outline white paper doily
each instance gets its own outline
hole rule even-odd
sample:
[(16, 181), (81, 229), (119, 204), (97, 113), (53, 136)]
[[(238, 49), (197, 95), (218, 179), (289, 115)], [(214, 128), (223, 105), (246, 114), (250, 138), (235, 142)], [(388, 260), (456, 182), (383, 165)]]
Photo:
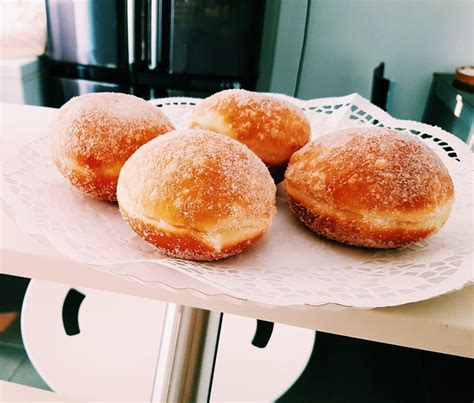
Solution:
[[(21, 146), (8, 145), (11, 157), (3, 165), (2, 190), (3, 208), (9, 211), (23, 231), (46, 238), (53, 247), (71, 258), (94, 265), (100, 265), (117, 274), (131, 276), (150, 285), (167, 284), (166, 275), (155, 264), (170, 267), (228, 296), (276, 306), (336, 304), (358, 307), (377, 307), (397, 305), (429, 298), (461, 288), (472, 281), (473, 228), (472, 167), (472, 156), (467, 146), (454, 136), (438, 128), (421, 123), (394, 119), (357, 94), (342, 97), (308, 100), (290, 99), (304, 110), (311, 122), (314, 138), (333, 130), (356, 125), (372, 125), (388, 127), (414, 135), (425, 141), (442, 159), (448, 168), (455, 183), (456, 199), (450, 219), (440, 232), (425, 242), (404, 249), (389, 251), (365, 250), (342, 245), (323, 239), (311, 233), (289, 211), (283, 193), (279, 189), (278, 212), (269, 233), (254, 246), (240, 255), (218, 262), (202, 263), (166, 258), (136, 236), (119, 214), (117, 205), (93, 200), (72, 188), (56, 169), (49, 155), (46, 133), (42, 133), (33, 141)], [(167, 98), (154, 101), (171, 119), (177, 127), (184, 127), (193, 108), (201, 100), (190, 98)], [(142, 262), (149, 262), (144, 271)]]

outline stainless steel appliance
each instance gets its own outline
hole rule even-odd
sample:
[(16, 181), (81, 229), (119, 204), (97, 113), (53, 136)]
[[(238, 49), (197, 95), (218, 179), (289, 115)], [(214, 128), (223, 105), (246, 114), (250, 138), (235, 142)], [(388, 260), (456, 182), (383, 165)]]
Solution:
[(456, 81), (454, 74), (438, 73), (434, 73), (430, 92), (426, 103), (422, 121), (426, 123), (440, 127), (458, 137), (465, 142), (474, 150), (474, 94), (467, 91), (467, 88), (460, 87)]
[(147, 99), (170, 95), (205, 96), (225, 88), (255, 89), (265, 0), (46, 0), (48, 23), (48, 49), (43, 61), (46, 70), (45, 97), (49, 106), (60, 106), (71, 97), (88, 92), (107, 91), (118, 91), (132, 93)]

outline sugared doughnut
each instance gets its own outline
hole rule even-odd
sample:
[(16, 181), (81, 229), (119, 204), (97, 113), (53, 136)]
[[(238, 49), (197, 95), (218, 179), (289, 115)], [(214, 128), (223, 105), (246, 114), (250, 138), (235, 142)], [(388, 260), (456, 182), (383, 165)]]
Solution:
[(292, 210), (303, 223), (315, 232), (328, 238), (352, 245), (373, 248), (397, 248), (423, 240), (437, 232), (448, 219), (454, 199), (453, 183), (447, 169), (437, 155), (426, 145), (412, 135), (386, 129), (358, 127), (335, 132), (322, 136), (293, 155), (285, 175), (284, 185)]
[(116, 187), (120, 170), (127, 159), (142, 145), (159, 135), (174, 130), (174, 126), (164, 114), (154, 106), (140, 98), (130, 95), (115, 93), (93, 93), (73, 98), (60, 108), (50, 130), (50, 143), (53, 159), (59, 170), (73, 185), (93, 198), (112, 201), (116, 201)]
[(190, 122), (189, 127), (207, 130), (226, 135), (246, 145), (263, 160), (277, 183), (281, 180), (287, 164), (292, 154), (309, 142), (311, 135), (311, 128), (308, 120), (300, 109), (291, 103), (275, 97), (243, 90), (225, 90), (207, 98), (195, 108)]
[(168, 133), (149, 142), (134, 153), (121, 170), (117, 190), (118, 201), (122, 215), (139, 236), (169, 256), (194, 260), (214, 260), (224, 258), (240, 252), (258, 240), (268, 230), (275, 210), (276, 188), (268, 170), (259, 158), (246, 147), (232, 139), (208, 131), (187, 129)]

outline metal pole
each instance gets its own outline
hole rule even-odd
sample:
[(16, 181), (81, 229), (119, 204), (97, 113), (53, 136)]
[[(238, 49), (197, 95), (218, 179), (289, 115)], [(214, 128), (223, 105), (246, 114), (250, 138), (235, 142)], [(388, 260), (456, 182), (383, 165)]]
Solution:
[(209, 401), (213, 374), (221, 323), (222, 313), (168, 303), (165, 318), (152, 397), (152, 402), (200, 403)]

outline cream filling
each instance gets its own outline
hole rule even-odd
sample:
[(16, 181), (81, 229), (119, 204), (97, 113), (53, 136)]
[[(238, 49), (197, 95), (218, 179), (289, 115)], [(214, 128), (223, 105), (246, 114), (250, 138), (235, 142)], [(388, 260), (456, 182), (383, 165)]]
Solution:
[(189, 127), (194, 128), (197, 126), (203, 130), (207, 130), (218, 133), (223, 134), (236, 140), (237, 135), (230, 129), (229, 125), (225, 120), (220, 113), (213, 111), (207, 111), (206, 113), (198, 116), (194, 116), (192, 121)]
[(426, 211), (426, 210), (394, 212), (375, 213), (368, 211), (353, 211), (332, 207), (322, 203), (315, 199), (308, 196), (302, 192), (297, 190), (286, 182), (285, 187), (289, 196), (304, 205), (310, 210), (315, 211), (330, 216), (336, 216), (340, 221), (351, 220), (362, 220), (363, 223), (379, 230), (387, 230), (400, 227), (411, 231), (432, 229), (433, 228), (440, 228), (446, 221), (450, 214), (453, 202), (453, 199), (446, 203), (432, 210)]
[(196, 239), (217, 251), (220, 251), (225, 248), (239, 243), (252, 238), (267, 230), (268, 222), (265, 220), (248, 220), (241, 223), (238, 228), (226, 229), (225, 221), (220, 224), (219, 228), (215, 227), (208, 231), (186, 226), (174, 225), (165, 220), (158, 218), (144, 216), (131, 209), (124, 205), (123, 200), (119, 198), (119, 202), (120, 206), (129, 216), (153, 227), (160, 231), (179, 236), (191, 236)]

